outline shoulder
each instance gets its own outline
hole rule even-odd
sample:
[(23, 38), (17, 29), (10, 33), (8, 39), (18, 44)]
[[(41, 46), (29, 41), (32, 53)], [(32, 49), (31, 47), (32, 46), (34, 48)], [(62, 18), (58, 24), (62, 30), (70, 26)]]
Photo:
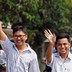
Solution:
[(35, 51), (31, 48), (29, 44), (28, 43), (28, 48), (30, 52), (31, 56), (35, 56), (36, 58), (37, 55)]
[(72, 61), (72, 53), (70, 52), (69, 51), (68, 58), (70, 58)]

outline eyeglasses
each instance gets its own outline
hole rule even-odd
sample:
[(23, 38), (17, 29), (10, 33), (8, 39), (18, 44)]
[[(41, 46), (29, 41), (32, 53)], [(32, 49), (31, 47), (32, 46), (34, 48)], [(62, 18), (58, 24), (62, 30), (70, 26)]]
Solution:
[(27, 35), (14, 35), (14, 38), (22, 38)]

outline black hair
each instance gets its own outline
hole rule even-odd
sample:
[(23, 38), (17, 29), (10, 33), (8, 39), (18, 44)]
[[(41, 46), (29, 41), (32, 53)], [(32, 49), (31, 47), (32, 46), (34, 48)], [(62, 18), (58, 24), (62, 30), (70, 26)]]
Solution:
[(57, 35), (56, 40), (56, 45), (58, 40), (63, 38), (67, 38), (69, 43), (71, 43), (70, 36), (68, 33), (61, 33)]
[(57, 50), (56, 45), (59, 39), (66, 38), (67, 38), (69, 43), (71, 43), (70, 36), (68, 33), (61, 33), (56, 36), (55, 48), (57, 52)]
[(27, 34), (27, 30), (26, 26), (21, 23), (15, 23), (17, 24), (13, 24), (11, 28), (13, 29), (13, 36), (14, 34), (14, 33), (20, 30), (24, 32), (26, 34)]

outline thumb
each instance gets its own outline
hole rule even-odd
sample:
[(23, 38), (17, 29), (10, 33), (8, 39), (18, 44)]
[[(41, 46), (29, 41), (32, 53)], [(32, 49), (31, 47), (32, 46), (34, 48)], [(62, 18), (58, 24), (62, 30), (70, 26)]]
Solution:
[(0, 30), (2, 27), (3, 22), (1, 20), (0, 22)]

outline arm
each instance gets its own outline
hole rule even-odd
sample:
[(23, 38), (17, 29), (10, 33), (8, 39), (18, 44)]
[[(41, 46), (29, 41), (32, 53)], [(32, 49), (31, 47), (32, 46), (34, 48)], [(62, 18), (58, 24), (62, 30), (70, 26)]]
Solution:
[(47, 30), (44, 31), (45, 35), (45, 36), (49, 41), (49, 45), (47, 49), (46, 56), (47, 61), (49, 64), (52, 60), (52, 49), (54, 46), (56, 38), (55, 34), (52, 34), (50, 30), (48, 28), (48, 32)]
[(4, 49), (5, 54), (8, 54), (8, 50), (9, 52), (13, 46), (13, 44), (9, 39), (5, 33), (3, 31), (2, 26), (2, 22), (0, 20), (0, 43), (2, 47), (3, 51)]
[(6, 38), (7, 37), (5, 33), (3, 32), (2, 27), (2, 22), (0, 20), (0, 40), (3, 40), (3, 42)]

